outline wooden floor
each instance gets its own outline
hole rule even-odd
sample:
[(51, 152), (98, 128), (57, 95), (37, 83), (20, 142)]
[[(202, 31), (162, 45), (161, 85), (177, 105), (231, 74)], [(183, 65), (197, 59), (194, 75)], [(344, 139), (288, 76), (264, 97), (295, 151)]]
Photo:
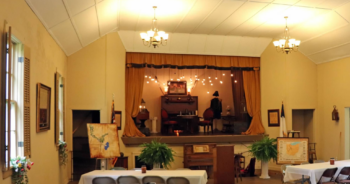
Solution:
[[(236, 184), (281, 184), (281, 179), (279, 175), (273, 175), (272, 174), (271, 179), (261, 179), (257, 176), (253, 177), (243, 177), (241, 182), (239, 179), (238, 183), (236, 181)], [(78, 184), (78, 181), (72, 181), (67, 184)], [(214, 184), (212, 180), (209, 180), (207, 184)]]

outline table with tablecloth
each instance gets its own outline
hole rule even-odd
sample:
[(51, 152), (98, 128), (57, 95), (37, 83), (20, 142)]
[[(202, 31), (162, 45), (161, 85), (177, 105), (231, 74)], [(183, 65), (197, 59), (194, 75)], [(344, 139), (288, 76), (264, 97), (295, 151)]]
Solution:
[(149, 170), (144, 174), (141, 173), (141, 171), (127, 170), (96, 170), (82, 175), (80, 179), (79, 184), (92, 184), (92, 180), (97, 177), (110, 177), (116, 180), (119, 176), (133, 176), (139, 179), (140, 179), (140, 183), (142, 182), (142, 178), (146, 176), (158, 176), (162, 177), (165, 181), (170, 177), (183, 177), (187, 178), (190, 182), (190, 184), (206, 184), (207, 182), (207, 174), (205, 170)]
[(343, 167), (350, 167), (350, 160), (345, 160), (341, 161), (335, 161), (335, 165), (330, 165), (330, 162), (318, 163), (301, 165), (293, 166), (288, 166), (285, 171), (284, 181), (286, 182), (289, 181), (302, 179), (302, 177), (307, 178), (305, 177), (310, 177), (311, 184), (317, 184), (323, 173), (326, 169), (333, 168), (337, 167), (338, 169), (334, 177), (338, 176), (338, 175), (340, 171)]

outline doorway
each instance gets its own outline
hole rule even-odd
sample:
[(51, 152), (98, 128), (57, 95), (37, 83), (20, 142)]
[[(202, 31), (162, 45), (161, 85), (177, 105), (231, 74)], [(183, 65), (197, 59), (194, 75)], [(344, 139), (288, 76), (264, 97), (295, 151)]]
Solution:
[[(72, 170), (72, 180), (79, 180), (82, 174), (95, 170), (96, 160), (90, 158), (90, 153), (88, 141), (87, 127), (86, 123), (100, 123), (100, 110), (73, 110), (73, 146), (72, 165), (73, 163)], [(99, 164), (97, 168), (99, 170)]]
[(314, 113), (314, 109), (293, 109), (292, 112), (292, 129), (295, 131), (300, 131), (300, 137), (308, 137), (309, 139), (309, 143), (313, 143), (314, 141), (314, 130), (313, 125), (314, 119), (313, 117)]

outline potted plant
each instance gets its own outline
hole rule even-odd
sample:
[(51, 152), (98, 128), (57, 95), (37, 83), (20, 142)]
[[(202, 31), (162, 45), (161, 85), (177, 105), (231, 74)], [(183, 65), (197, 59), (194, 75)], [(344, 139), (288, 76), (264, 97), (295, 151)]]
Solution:
[(261, 174), (260, 178), (264, 179), (268, 179), (270, 178), (268, 174), (268, 162), (272, 159), (276, 160), (277, 158), (277, 139), (271, 138), (267, 137), (269, 136), (264, 136), (264, 137), (262, 140), (255, 142), (250, 146), (247, 148), (249, 148), (249, 152), (258, 160), (260, 160), (262, 165), (261, 168)]
[(63, 141), (59, 140), (59, 152), (60, 164), (62, 165), (66, 165), (68, 156), (67, 151), (68, 151), (67, 147), (67, 143)]
[(13, 172), (12, 177), (12, 183), (15, 184), (28, 184), (29, 179), (28, 181), (27, 171), (31, 169), (31, 168), (34, 164), (34, 162), (29, 161), (26, 157), (22, 157), (18, 156), (17, 158), (14, 158), (10, 160)]
[(164, 167), (162, 168), (167, 168), (171, 165), (169, 164), (174, 161), (173, 154), (174, 156), (174, 151), (170, 148), (169, 148), (167, 144), (158, 142), (154, 140), (150, 143), (145, 143), (139, 146), (144, 147), (139, 156), (138, 159), (146, 164), (153, 165), (153, 168), (159, 168)]

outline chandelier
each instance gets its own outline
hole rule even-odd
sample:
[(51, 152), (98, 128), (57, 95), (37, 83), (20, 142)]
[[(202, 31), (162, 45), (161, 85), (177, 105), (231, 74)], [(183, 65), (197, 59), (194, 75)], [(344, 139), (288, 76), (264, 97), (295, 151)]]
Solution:
[(140, 33), (140, 35), (144, 45), (150, 47), (151, 45), (155, 48), (159, 46), (160, 45), (166, 46), (168, 38), (168, 34), (167, 34), (163, 31), (159, 31), (157, 27), (156, 10), (157, 6), (153, 6), (154, 12), (154, 17), (152, 21), (152, 29), (148, 31), (146, 32), (148, 33)]
[(289, 52), (294, 51), (296, 52), (297, 51), (300, 44), (300, 40), (296, 40), (296, 39), (290, 37), (289, 30), (288, 25), (287, 27), (287, 22), (288, 16), (283, 17), (286, 19), (286, 27), (284, 31), (284, 37), (281, 39), (273, 42), (274, 46), (275, 46), (277, 51), (280, 52), (288, 54)]

